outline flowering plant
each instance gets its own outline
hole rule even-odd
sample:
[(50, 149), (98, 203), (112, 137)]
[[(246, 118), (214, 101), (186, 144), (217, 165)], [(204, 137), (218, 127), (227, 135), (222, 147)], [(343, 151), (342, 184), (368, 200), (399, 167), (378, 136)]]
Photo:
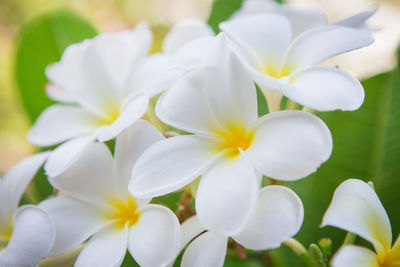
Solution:
[[(152, 52), (153, 33), (149, 23), (141, 22), (133, 29), (112, 33), (103, 33), (68, 46), (57, 61), (46, 66), (45, 72), (49, 82), (46, 87), (47, 96), (57, 102), (45, 108), (35, 121), (27, 136), (28, 141), (47, 150), (22, 161), (0, 180), (0, 266), (105, 266), (221, 266), (225, 264), (283, 266), (400, 266), (400, 241), (391, 242), (398, 229), (392, 225), (372, 185), (357, 179), (346, 180), (335, 191), (332, 202), (323, 217), (334, 188), (345, 179), (365, 174), (367, 180), (373, 172), (379, 194), (389, 183), (382, 171), (385, 164), (395, 168), (388, 158), (398, 160), (397, 148), (388, 148), (391, 137), (400, 134), (390, 114), (400, 96), (395, 90), (400, 76), (396, 70), (362, 83), (349, 71), (325, 61), (338, 55), (372, 45), (375, 31), (367, 26), (367, 20), (378, 11), (374, 8), (328, 24), (320, 11), (260, 0), (246, 0), (238, 10), (231, 0), (216, 0), (208, 24), (195, 18), (175, 24), (164, 37), (159, 52)], [(54, 191), (37, 201), (17, 208), (22, 195), (42, 165), (46, 180)], [(367, 142), (366, 118), (381, 116), (373, 145)], [(333, 226), (349, 231), (341, 248), (339, 244), (341, 236), (319, 230), (320, 221), (323, 226)], [(368, 163), (358, 156), (360, 142), (366, 143), (372, 151)], [(357, 235), (372, 243), (375, 252), (355, 245)], [(382, 86), (385, 90), (366, 91), (371, 84)], [(368, 173), (355, 169), (368, 167), (373, 165)], [(354, 134), (342, 137), (344, 130)], [(389, 78), (392, 85), (381, 83)], [(371, 100), (369, 93), (380, 98)]]

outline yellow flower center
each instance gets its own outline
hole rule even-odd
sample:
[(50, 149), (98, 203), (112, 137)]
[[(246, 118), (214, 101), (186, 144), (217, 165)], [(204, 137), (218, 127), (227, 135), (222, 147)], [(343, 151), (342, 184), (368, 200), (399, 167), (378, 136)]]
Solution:
[(100, 117), (97, 119), (96, 120), (95, 125), (100, 126), (105, 125), (109, 125), (115, 122), (116, 119), (120, 116), (121, 112), (120, 108), (116, 106), (115, 106), (108, 108), (106, 117)]
[(237, 126), (233, 126), (226, 130), (222, 130), (215, 132), (222, 140), (218, 149), (219, 151), (224, 150), (228, 150), (228, 155), (232, 157), (237, 157), (240, 153), (240, 149), (244, 151), (248, 149), (251, 145), (254, 138), (254, 134), (253, 131), (249, 131), (244, 127)]
[[(279, 79), (286, 77), (288, 77), (291, 73), (292, 72), (289, 66), (285, 65), (280, 69), (278, 68), (267, 65), (265, 65), (261, 71), (263, 73), (269, 76), (274, 78)], [(290, 83), (290, 80), (289, 81)]]
[(379, 267), (400, 267), (400, 255), (398, 255), (397, 251), (392, 250), (387, 253), (386, 254), (383, 263), (381, 263), (380, 262)]
[(129, 225), (127, 226), (130, 227), (134, 225), (138, 222), (140, 215), (138, 211), (138, 207), (135, 198), (129, 195), (125, 198), (116, 198), (112, 199), (109, 203), (111, 207), (110, 211), (106, 215), (106, 219), (109, 220), (115, 221), (115, 225), (121, 230), (125, 228), (125, 225)]

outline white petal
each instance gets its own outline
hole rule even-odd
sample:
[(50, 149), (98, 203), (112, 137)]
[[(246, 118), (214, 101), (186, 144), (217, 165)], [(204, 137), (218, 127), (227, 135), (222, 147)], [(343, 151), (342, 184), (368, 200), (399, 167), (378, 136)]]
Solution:
[(116, 141), (114, 153), (114, 161), (116, 174), (117, 184), (122, 192), (126, 192), (132, 173), (132, 168), (137, 160), (149, 146), (159, 141), (164, 139), (163, 135), (153, 126), (149, 122), (142, 120), (138, 120), (138, 121), (118, 135)]
[(162, 46), (162, 50), (164, 53), (171, 54), (177, 51), (183, 45), (191, 41), (201, 37), (214, 36), (214, 32), (208, 24), (201, 20), (197, 19), (188, 19), (177, 23), (168, 33), (165, 37)]
[(278, 79), (265, 74), (263, 72), (256, 69), (248, 64), (244, 62), (244, 66), (251, 76), (252, 78), (262, 90), (268, 92), (268, 90), (275, 90), (280, 92), (284, 88), (287, 83), (283, 80)]
[(105, 144), (99, 143), (92, 143), (82, 151), (82, 153), (73, 165), (59, 175), (49, 179), (49, 182), (57, 189), (63, 193), (96, 205), (103, 205), (106, 199), (112, 197), (119, 192), (117, 181), (114, 177), (114, 163), (111, 153)]
[(321, 10), (317, 9), (309, 8), (310, 7), (304, 8), (296, 7), (286, 4), (281, 5), (277, 5), (276, 13), (285, 16), (289, 20), (292, 27), (292, 39), (293, 39), (303, 32), (316, 27), (326, 24), (326, 18), (324, 14)]
[(378, 6), (370, 10), (358, 13), (349, 17), (343, 19), (334, 23), (334, 24), (343, 26), (357, 28), (361, 29), (365, 27), (365, 22), (378, 11)]
[(98, 141), (103, 142), (108, 141), (112, 139), (125, 129), (131, 125), (143, 115), (147, 110), (149, 98), (143, 93), (134, 93), (128, 97), (129, 99), (122, 109), (122, 111), (119, 115), (117, 119), (109, 125), (103, 126), (96, 133)]
[(187, 43), (181, 46), (176, 52), (171, 55), (171, 65), (175, 68), (182, 70), (191, 70), (199, 68), (204, 66), (205, 62), (205, 58), (214, 41), (215, 37), (201, 37)]
[(181, 78), (175, 85), (158, 100), (155, 110), (157, 117), (165, 123), (188, 132), (195, 133), (201, 133), (206, 134), (220, 127), (218, 122), (215, 118), (209, 107), (208, 101), (205, 88), (205, 74), (203, 70), (197, 70), (188, 73)]
[(122, 231), (118, 231), (112, 226), (108, 226), (97, 233), (92, 237), (84, 247), (74, 265), (74, 267), (119, 267), (123, 260), (126, 253), (128, 242), (128, 232), (126, 229)]
[(74, 90), (80, 86), (81, 70), (79, 66), (82, 64), (82, 59), (84, 54), (89, 46), (91, 42), (90, 40), (83, 40), (85, 41), (68, 46), (64, 51), (60, 61), (52, 64), (46, 67), (45, 72), (48, 79), (63, 92), (60, 99), (60, 94), (57, 94), (56, 98), (53, 98), (54, 94), (50, 93), (49, 96), (55, 100), (64, 102), (66, 99), (67, 103), (68, 101), (74, 99)]
[(245, 155), (243, 154), (234, 159), (226, 159), (223, 157), (209, 170), (202, 176), (196, 195), (196, 208), (197, 214), (202, 225), (207, 229), (229, 236), (236, 234), (242, 230), (252, 215), (255, 209), (258, 195), (259, 187), (255, 170)]
[(102, 34), (93, 39), (91, 44), (83, 56), (81, 68), (82, 69), (81, 88), (76, 93), (76, 100), (83, 106), (90, 110), (99, 114), (107, 115), (107, 109), (113, 109), (120, 104), (121, 98), (126, 95), (124, 86), (132, 67), (139, 61), (145, 57), (150, 47), (152, 38), (150, 29), (145, 25), (139, 25), (135, 30), (115, 33), (108, 33)]
[(269, 177), (280, 180), (296, 180), (305, 177), (313, 172), (324, 162), (330, 157), (332, 149), (332, 137), (330, 132), (325, 123), (316, 116), (306, 112), (298, 111), (282, 111), (269, 114), (260, 119), (256, 126), (254, 139), (252, 144), (246, 151), (250, 159), (258, 171)]
[(113, 33), (104, 33), (99, 35), (93, 39), (92, 49), (98, 49), (99, 55), (105, 61), (101, 61), (106, 64), (104, 67), (110, 67), (113, 69), (108, 69), (112, 74), (121, 83), (125, 82), (133, 66), (133, 68), (137, 67), (137, 63), (146, 57), (150, 49), (152, 42), (152, 31), (146, 23), (139, 23), (135, 29)]
[(253, 81), (250, 77), (240, 61), (230, 48), (226, 35), (222, 33), (217, 36), (207, 62), (206, 86), (209, 103), (211, 110), (222, 125), (229, 127), (239, 122), (245, 126), (256, 120), (258, 116), (257, 109), (257, 100), (256, 89)]
[(360, 48), (371, 44), (373, 41), (371, 34), (365, 31), (362, 31), (351, 28), (334, 25), (326, 25), (307, 31), (300, 35), (292, 42), (285, 59), (285, 64), (287, 64), (291, 70), (297, 70), (304, 69), (336, 55)]
[(283, 58), (284, 54), (290, 43), (292, 34), (291, 26), (288, 20), (282, 16), (274, 14), (255, 14), (234, 19), (230, 21), (224, 22), (219, 25), (222, 31), (226, 33), (243, 51), (251, 65), (255, 67), (262, 67), (267, 64), (276, 68), (278, 68)]
[(47, 84), (45, 88), (48, 97), (58, 102), (69, 103), (75, 103), (75, 100), (71, 94), (64, 88), (58, 85), (54, 84)]
[(369, 249), (352, 245), (346, 245), (339, 250), (333, 257), (331, 261), (332, 267), (375, 267), (380, 266), (377, 260), (377, 255), (370, 250)]
[(330, 111), (338, 109), (346, 111), (358, 109), (362, 104), (365, 96), (363, 87), (357, 79), (349, 74), (337, 68), (324, 66), (308, 68), (304, 71), (298, 72), (290, 77), (292, 82), (288, 85), (281, 92), (293, 101), (316, 110), (323, 111)]
[(35, 154), (26, 158), (21, 161), (10, 170), (6, 174), (1, 180), (0, 193), (0, 222), (5, 220), (9, 220), (12, 215), (17, 208), (21, 198), (26, 189), (31, 181), (34, 177), (37, 172), (47, 158), (49, 154), (48, 152), (41, 153)]
[(56, 237), (54, 245), (51, 250), (50, 256), (56, 256), (64, 253), (85, 241), (87, 239), (94, 234), (107, 225), (106, 221), (102, 216), (100, 208), (68, 197), (55, 197), (41, 202), (39, 206), (47, 212), (55, 227)]
[(175, 69), (171, 66), (170, 61), (170, 57), (160, 54), (155, 54), (148, 57), (144, 60), (139, 65), (135, 71), (130, 76), (128, 81), (127, 90), (131, 92), (136, 91), (140, 91), (151, 97), (152, 97), (170, 88), (173, 83), (181, 76), (182, 72)]
[(273, 1), (257, 0), (245, 0), (243, 4), (239, 11), (235, 13), (235, 17), (253, 14), (269, 13), (273, 13), (277, 14), (282, 15), (289, 20), (292, 27), (293, 38), (299, 34), (309, 29), (319, 26), (324, 25), (326, 21), (325, 15), (319, 9), (303, 8), (298, 7), (288, 4), (279, 4)]
[(378, 255), (382, 255), (390, 249), (392, 240), (392, 233), (389, 219), (386, 212), (374, 190), (366, 183), (357, 179), (349, 179), (342, 183), (336, 190), (331, 203), (327, 211), (324, 216), (321, 227), (329, 225), (340, 228), (344, 230), (352, 232), (360, 236), (369, 241), (373, 244)]
[(183, 267), (201, 267), (205, 266), (222, 267), (225, 259), (226, 253), (227, 248), (228, 238), (222, 235), (211, 231), (209, 231), (202, 234), (193, 241), (187, 248), (183, 255), (181, 265)]
[(13, 233), (6, 249), (0, 253), (0, 266), (27, 267), (36, 266), (43, 258), (47, 256), (54, 242), (55, 234), (53, 225), (49, 217), (46, 212), (39, 208), (31, 205), (27, 205), (18, 209), (15, 215), (15, 223)]
[(239, 234), (233, 237), (240, 244), (248, 249), (263, 250), (277, 248), (285, 241), (296, 234), (299, 230), (302, 224), (304, 215), (304, 211), (302, 203), (299, 197), (291, 190), (283, 186), (279, 186), (271, 185), (263, 188), (260, 192), (255, 213), (246, 226)]
[(189, 135), (170, 138), (157, 142), (144, 152), (135, 165), (132, 172), (132, 179), (129, 185), (129, 190), (134, 197), (143, 198), (157, 196), (169, 193), (180, 188), (189, 183), (199, 176), (207, 168), (216, 160), (219, 154), (212, 148), (216, 146), (212, 138)]
[(256, 0), (246, 0), (242, 2), (242, 6), (235, 12), (233, 14), (230, 18), (236, 18), (242, 16), (265, 13), (271, 13), (276, 11), (276, 7), (280, 4), (274, 1)]
[(205, 228), (200, 222), (197, 215), (195, 215), (184, 221), (181, 225), (181, 243), (180, 248), (181, 250), (192, 240), (206, 230)]
[(131, 254), (139, 265), (145, 267), (160, 266), (164, 266), (174, 259), (178, 254), (180, 246), (180, 241), (181, 235), (179, 221), (172, 211), (160, 205), (149, 205), (140, 210), (141, 214), (138, 223), (129, 229), (129, 237), (128, 248)]
[(100, 118), (84, 109), (76, 106), (56, 105), (52, 105), (43, 112), (36, 121), (34, 125), (28, 133), (27, 137), (29, 142), (38, 146), (51, 146), (72, 138), (92, 133), (97, 129), (96, 123)]
[(89, 144), (93, 143), (95, 139), (94, 135), (87, 135), (72, 139), (62, 144), (55, 149), (50, 155), (44, 167), (46, 173), (49, 177), (53, 177), (59, 175), (64, 171), (76, 161), (80, 154)]

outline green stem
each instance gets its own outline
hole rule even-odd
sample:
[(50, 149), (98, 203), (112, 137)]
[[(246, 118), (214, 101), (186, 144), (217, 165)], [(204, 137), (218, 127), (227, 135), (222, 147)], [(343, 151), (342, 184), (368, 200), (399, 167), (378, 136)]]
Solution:
[(265, 98), (267, 102), (268, 108), (269, 113), (275, 112), (280, 110), (280, 106), (283, 95), (279, 92), (273, 90), (263, 89), (261, 88), (262, 93), (263, 93)]
[(343, 242), (343, 246), (344, 245), (354, 244), (355, 241), (357, 236), (354, 234), (350, 232), (348, 232)]
[(307, 249), (297, 240), (293, 238), (290, 238), (283, 243), (290, 248), (307, 266), (312, 267), (316, 267), (316, 266)]

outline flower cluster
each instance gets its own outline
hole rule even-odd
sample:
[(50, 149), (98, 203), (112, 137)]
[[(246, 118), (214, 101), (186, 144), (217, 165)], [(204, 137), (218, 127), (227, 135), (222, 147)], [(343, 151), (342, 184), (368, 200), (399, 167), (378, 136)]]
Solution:
[[(35, 266), (45, 257), (56, 257), (84, 244), (74, 266), (120, 266), (127, 250), (140, 266), (166, 266), (172, 264), (184, 248), (181, 266), (223, 266), (229, 237), (247, 249), (262, 250), (276, 248), (299, 231), (303, 221), (303, 204), (294, 191), (282, 185), (263, 186), (263, 176), (278, 181), (294, 181), (308, 176), (330, 157), (333, 145), (331, 133), (325, 123), (310, 111), (355, 110), (364, 102), (364, 91), (359, 81), (348, 73), (335, 67), (319, 65), (324, 59), (372, 44), (371, 31), (363, 24), (374, 12), (361, 13), (333, 24), (327, 24), (321, 13), (250, 0), (228, 20), (220, 24), (221, 33), (217, 35), (202, 21), (190, 20), (177, 23), (166, 36), (160, 53), (149, 55), (152, 39), (151, 29), (144, 22), (132, 30), (115, 33), (105, 33), (67, 48), (60, 61), (47, 67), (46, 74), (51, 83), (46, 87), (49, 97), (59, 102), (44, 110), (28, 134), (28, 140), (33, 144), (44, 147), (60, 144), (52, 151), (35, 155), (23, 161), (0, 180), (0, 266)], [(372, 189), (358, 181), (350, 180), (339, 188), (324, 219), (324, 225), (332, 225), (357, 233), (373, 243), (377, 254), (357, 247), (345, 247), (334, 257), (333, 266), (376, 266), (351, 264), (361, 258), (387, 266), (397, 266), (399, 259), (399, 241), (391, 248), (390, 224)], [(37, 170), (44, 163), (45, 172), (56, 193), (36, 206), (17, 207), (22, 194)], [(184, 189), (194, 197), (196, 214), (182, 223), (170, 209), (151, 202), (153, 198)], [(257, 85), (268, 102), (269, 114), (258, 116)], [(153, 127), (158, 120), (176, 129), (172, 138)], [(303, 110), (281, 108), (283, 97), (294, 106), (304, 106)], [(378, 221), (379, 229), (363, 221), (364, 216)], [(116, 143), (112, 153), (104, 142), (114, 139)], [(154, 111), (148, 101), (158, 96)], [(347, 210), (341, 209), (346, 201)]]

